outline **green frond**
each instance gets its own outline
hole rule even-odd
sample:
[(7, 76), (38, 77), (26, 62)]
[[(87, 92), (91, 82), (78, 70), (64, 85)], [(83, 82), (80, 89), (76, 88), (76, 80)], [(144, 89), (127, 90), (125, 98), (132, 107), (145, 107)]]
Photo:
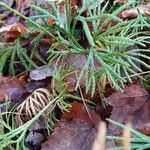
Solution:
[[(0, 68), (0, 72), (2, 75), (5, 67), (5, 65), (11, 56), (12, 52), (12, 47), (7, 47), (9, 48), (5, 48), (7, 49), (3, 51), (2, 49), (0, 52), (0, 65), (1, 63)], [(12, 54), (12, 56), (13, 56), (13, 55)]]
[[(20, 43), (20, 39), (17, 39), (12, 45), (7, 47), (6, 49), (1, 51), (0, 54), (1, 52), (0, 61), (1, 65), (0, 66), (0, 73), (3, 74), (6, 72), (8, 72), (13, 75), (17, 74), (16, 73), (16, 69), (17, 65), (23, 66), (22, 67), (22, 69), (30, 70), (38, 67), (34, 62), (30, 56), (30, 54), (28, 54), (26, 49), (22, 47)], [(35, 55), (38, 56), (40, 55)], [(40, 56), (39, 59), (41, 58)]]

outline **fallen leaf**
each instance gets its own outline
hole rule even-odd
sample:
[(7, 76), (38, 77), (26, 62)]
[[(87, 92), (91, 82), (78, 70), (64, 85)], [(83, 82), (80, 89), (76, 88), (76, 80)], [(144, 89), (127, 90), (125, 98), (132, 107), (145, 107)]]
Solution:
[[(87, 60), (86, 55), (81, 55), (71, 54), (66, 58), (66, 62), (65, 62), (69, 67), (70, 68), (74, 70), (76, 70), (76, 72), (71, 74), (72, 75), (70, 75), (64, 80), (68, 82), (68, 91), (71, 92), (75, 91), (75, 89), (77, 82), (80, 72), (80, 71), (84, 66)], [(81, 88), (85, 87), (85, 81), (84, 74), (80, 81), (80, 86)], [(95, 70), (99, 68), (100, 66), (100, 64), (95, 60), (94, 59), (94, 64)]]
[(24, 89), (24, 84), (21, 83), (18, 78), (8, 77), (1, 77), (0, 80), (0, 102), (4, 102), (5, 101), (5, 97), (6, 95), (9, 96), (13, 104), (14, 103), (19, 103), (23, 101), (23, 96), (26, 92), (25, 87)]
[[(75, 102), (73, 102), (71, 111), (68, 113), (64, 114), (62, 118), (55, 127), (54, 130), (54, 132), (49, 136), (47, 141), (46, 142), (42, 144), (42, 150), (66, 150), (91, 150), (92, 145), (97, 133), (97, 131), (96, 127), (100, 121), (101, 121), (99, 116), (96, 114), (94, 110), (89, 109), (89, 114), (91, 115), (91, 119), (90, 119), (84, 106), (85, 105)], [(92, 118), (92, 122), (91, 120)]]
[(10, 27), (10, 31), (13, 31), (18, 32), (22, 34), (24, 34), (28, 32), (29, 32), (23, 24), (19, 22), (18, 22), (14, 24), (13, 24), (11, 28)]
[(124, 19), (130, 19), (135, 18), (140, 14), (141, 14), (145, 15), (150, 16), (150, 3), (149, 3), (145, 5), (140, 5), (136, 8), (131, 9), (123, 11), (121, 14), (121, 18)]
[(9, 31), (10, 31), (11, 27), (12, 29), (13, 23), (12, 25), (8, 25), (0, 28), (0, 32)]
[(36, 81), (37, 80), (32, 80), (28, 82), (25, 86), (26, 90), (31, 93), (32, 92), (37, 89), (39, 88), (43, 88), (50, 89), (50, 86), (51, 80), (48, 78), (45, 79)]
[(46, 79), (47, 77), (51, 77), (53, 74), (54, 70), (51, 68), (46, 66), (42, 66), (38, 68), (31, 71), (29, 75), (31, 79), (36, 81)]
[(148, 99), (147, 99), (145, 103), (138, 109), (132, 114), (128, 117), (131, 118), (132, 118), (132, 123), (135, 130), (137, 130), (142, 133), (146, 135), (150, 135), (150, 98)]
[(79, 118), (82, 120), (84, 120), (84, 121), (92, 123), (96, 126), (98, 125), (101, 120), (100, 121), (100, 116), (96, 114), (96, 112), (90, 108), (89, 108), (81, 103), (77, 102), (73, 102), (72, 104), (72, 108), (71, 108), (70, 112), (66, 113), (62, 116), (62, 119), (66, 119)]
[(10, 42), (14, 41), (17, 37), (18, 38), (21, 34), (24, 34), (28, 32), (28, 31), (23, 24), (22, 24), (18, 22), (18, 23), (13, 24), (13, 25), (6, 27), (8, 28), (3, 28), (2, 27), (1, 32), (4, 31), (5, 31), (4, 36), (5, 41)]
[(39, 44), (39, 50), (42, 57), (43, 57), (46, 61), (49, 55), (48, 53), (47, 53), (49, 49), (53, 42), (53, 40), (49, 38), (45, 38), (41, 39), (41, 40)]
[(42, 144), (42, 150), (91, 150), (92, 145), (95, 138), (96, 133), (96, 129), (91, 126), (87, 123), (81, 120), (76, 118), (77, 119), (72, 119), (71, 121), (61, 120), (57, 125), (55, 128), (53, 133), (52, 134), (45, 143)]
[(16, 39), (21, 35), (19, 32), (13, 31), (6, 31), (3, 36), (4, 36), (4, 40), (7, 42), (12, 42)]
[(32, 131), (31, 130), (25, 140), (25, 144), (31, 144), (33, 146), (39, 147), (42, 142), (45, 138), (43, 134), (36, 132)]
[[(135, 128), (139, 131), (141, 132), (143, 129), (144, 131), (148, 130), (150, 131), (150, 111), (149, 107), (147, 109), (147, 105), (149, 106), (149, 101), (150, 101), (149, 97), (149, 93), (142, 87), (138, 84), (132, 84), (134, 85), (127, 86), (124, 88), (124, 92), (116, 92), (114, 93), (109, 97), (107, 99), (108, 104), (112, 106), (113, 108), (113, 109), (111, 113), (111, 119), (124, 124), (130, 121), (133, 123), (133, 128)], [(113, 135), (116, 135), (121, 134), (121, 129), (117, 128), (117, 127), (110, 124), (109, 127), (109, 133)], [(146, 133), (149, 134), (150, 132), (148, 132)], [(146, 128), (148, 129), (145, 129)]]
[[(68, 92), (74, 92), (75, 90), (76, 85), (77, 81), (77, 79), (79, 75), (80, 72), (77, 70), (76, 72), (71, 74), (63, 80), (66, 82), (67, 82), (67, 86), (69, 86), (67, 88)], [(85, 86), (85, 81), (84, 83), (83, 76), (80, 81), (80, 88), (84, 88)]]

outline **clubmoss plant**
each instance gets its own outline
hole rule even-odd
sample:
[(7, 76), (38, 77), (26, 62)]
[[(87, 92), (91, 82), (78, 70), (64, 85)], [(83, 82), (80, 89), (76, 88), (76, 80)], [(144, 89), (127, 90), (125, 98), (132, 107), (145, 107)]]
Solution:
[[(45, 112), (51, 112), (55, 109), (56, 105), (60, 107), (62, 111), (66, 111), (69, 105), (66, 101), (66, 99), (71, 98), (79, 100), (83, 99), (75, 95), (68, 94), (66, 88), (66, 83), (62, 82), (63, 79), (71, 74), (74, 70), (68, 72), (68, 68), (73, 68), (73, 63), (66, 63), (67, 58), (72, 54), (78, 56), (83, 56), (86, 58), (82, 67), (74, 68), (80, 72), (77, 75), (76, 91), (80, 86), (81, 80), (84, 79), (86, 92), (90, 91), (92, 96), (93, 96), (97, 87), (99, 87), (99, 92), (103, 91), (107, 82), (113, 87), (118, 90), (122, 90), (122, 86), (128, 81), (132, 82), (132, 76), (136, 75), (139, 73), (143, 73), (142, 67), (149, 69), (149, 65), (145, 63), (145, 59), (150, 60), (149, 56), (150, 50), (145, 48), (150, 42), (149, 32), (143, 30), (149, 26), (149, 18), (140, 14), (136, 19), (128, 20), (122, 20), (119, 16), (122, 11), (129, 8), (136, 8), (138, 3), (134, 0), (131, 0), (120, 6), (115, 8), (110, 13), (108, 10), (108, 1), (102, 8), (101, 2), (97, 0), (84, 0), (81, 8), (77, 9), (72, 20), (71, 15), (72, 6), (69, 0), (65, 0), (64, 7), (64, 18), (62, 18), (59, 6), (50, 0), (46, 0), (51, 9), (50, 10), (46, 10), (35, 3), (29, 5), (38, 13), (34, 16), (28, 18), (0, 1), (0, 6), (4, 7), (18, 15), (23, 19), (28, 22), (29, 28), (36, 31), (41, 30), (43, 35), (34, 38), (33, 42), (38, 44), (39, 39), (44, 35), (48, 36), (53, 41), (48, 51), (49, 56), (47, 62), (48, 67), (54, 66), (55, 70), (53, 79), (58, 81), (53, 83), (63, 83), (61, 84), (57, 84), (59, 90), (55, 91), (55, 86), (54, 86), (51, 94), (52, 98), (48, 102), (46, 106), (42, 109), (29, 121), (18, 127), (13, 128), (1, 116), (0, 121), (9, 132), (0, 134), (0, 149), (7, 147), (18, 150), (23, 149), (27, 149), (24, 145), (24, 141), (26, 133), (33, 123), (39, 119)], [(8, 58), (11, 58), (11, 63), (18, 58), (24, 65), (25, 69), (30, 69), (37, 67), (35, 63), (20, 45), (19, 39), (17, 39), (15, 44), (16, 48), (12, 47), (4, 51), (0, 51), (1, 54), (0, 59), (0, 71), (3, 72), (4, 67)], [(133, 146), (140, 148), (141, 145), (146, 142), (145, 148), (147, 146), (149, 138), (134, 131), (139, 137), (132, 140), (134, 141), (139, 140), (142, 144), (133, 144)], [(122, 137), (111, 137), (106, 138), (116, 140), (122, 140)], [(52, 19), (54, 23), (52, 24), (46, 23), (47, 19)], [(33, 20), (39, 17), (42, 21), (38, 23)], [(10, 70), (14, 73), (14, 66), (10, 65)], [(76, 36), (81, 34), (84, 38), (83, 39), (78, 36)], [(137, 48), (133, 48), (136, 44)], [(77, 27), (80, 23), (80, 28)], [(37, 52), (38, 59), (40, 58)], [(11, 116), (15, 118), (15, 115)], [(31, 53), (35, 50), (34, 48)]]
[[(55, 22), (55, 26), (51, 26), (47, 25), (47, 29), (49, 28), (53, 28), (53, 35), (58, 38), (55, 43), (51, 46), (48, 52), (49, 54), (48, 64), (51, 65), (53, 61), (57, 59), (62, 60), (59, 64), (61, 65), (66, 62), (64, 61), (70, 54), (81, 55), (85, 55), (86, 59), (85, 63), (81, 69), (80, 67), (80, 73), (77, 80), (76, 89), (79, 87), (81, 79), (84, 75), (85, 82), (86, 92), (91, 91), (93, 96), (95, 90), (97, 81), (95, 79), (102, 80), (105, 75), (111, 85), (118, 90), (121, 90), (121, 86), (128, 81), (132, 82), (130, 75), (136, 74), (139, 72), (143, 72), (139, 65), (140, 64), (145, 67), (150, 68), (141, 58), (149, 59), (148, 53), (150, 52), (149, 49), (131, 48), (135, 45), (144, 47), (148, 43), (150, 38), (148, 32), (144, 32), (141, 30), (145, 27), (149, 27), (149, 22), (148, 18), (141, 15), (137, 18), (132, 20), (127, 20), (123, 21), (118, 17), (121, 12), (125, 9), (134, 7), (137, 5), (136, 1), (132, 0), (124, 4), (109, 14), (106, 10), (108, 3), (101, 7), (101, 3), (96, 1), (93, 2), (89, 0), (87, 1), (83, 1), (82, 7), (76, 13), (73, 20), (70, 19), (71, 13), (71, 6), (68, 1), (65, 1), (65, 7), (64, 11), (65, 15), (65, 23), (61, 20), (59, 6), (49, 0), (47, 1), (51, 7), (51, 13), (45, 10), (34, 4), (29, 5), (38, 12), (38, 15), (41, 15), (41, 19), (45, 20), (48, 18), (52, 18)], [(75, 36), (76, 27), (78, 22), (81, 22), (88, 44), (85, 48), (78, 40)], [(61, 50), (57, 47), (65, 44), (65, 48)], [(82, 15), (86, 10), (89, 15), (87, 17)], [(100, 68), (96, 68), (95, 61), (99, 63)], [(114, 21), (116, 24), (111, 25)], [(130, 51), (126, 49), (130, 47)], [(124, 74), (124, 76), (121, 75)]]

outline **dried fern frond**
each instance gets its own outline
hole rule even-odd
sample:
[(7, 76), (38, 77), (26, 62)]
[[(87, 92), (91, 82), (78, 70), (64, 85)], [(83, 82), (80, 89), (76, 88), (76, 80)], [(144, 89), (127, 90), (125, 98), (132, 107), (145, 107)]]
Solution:
[(17, 115), (17, 120), (22, 122), (24, 119), (22, 118), (26, 118), (26, 120), (30, 120), (31, 119), (35, 116), (49, 103), (50, 99), (50, 94), (48, 90), (43, 88), (38, 88), (40, 89), (36, 89), (31, 95), (29, 95), (25, 101), (17, 107), (17, 111), (19, 115), (18, 117)]

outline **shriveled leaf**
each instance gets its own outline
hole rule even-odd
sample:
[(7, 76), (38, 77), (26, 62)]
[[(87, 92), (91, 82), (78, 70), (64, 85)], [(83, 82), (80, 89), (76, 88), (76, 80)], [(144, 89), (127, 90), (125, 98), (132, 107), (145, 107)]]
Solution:
[(7, 26), (3, 28), (0, 29), (0, 32), (7, 31), (4, 33), (4, 37), (5, 41), (10, 42), (14, 41), (16, 39), (21, 35), (27, 33), (28, 31), (24, 25), (18, 22), (19, 23), (12, 24), (14, 25)]

